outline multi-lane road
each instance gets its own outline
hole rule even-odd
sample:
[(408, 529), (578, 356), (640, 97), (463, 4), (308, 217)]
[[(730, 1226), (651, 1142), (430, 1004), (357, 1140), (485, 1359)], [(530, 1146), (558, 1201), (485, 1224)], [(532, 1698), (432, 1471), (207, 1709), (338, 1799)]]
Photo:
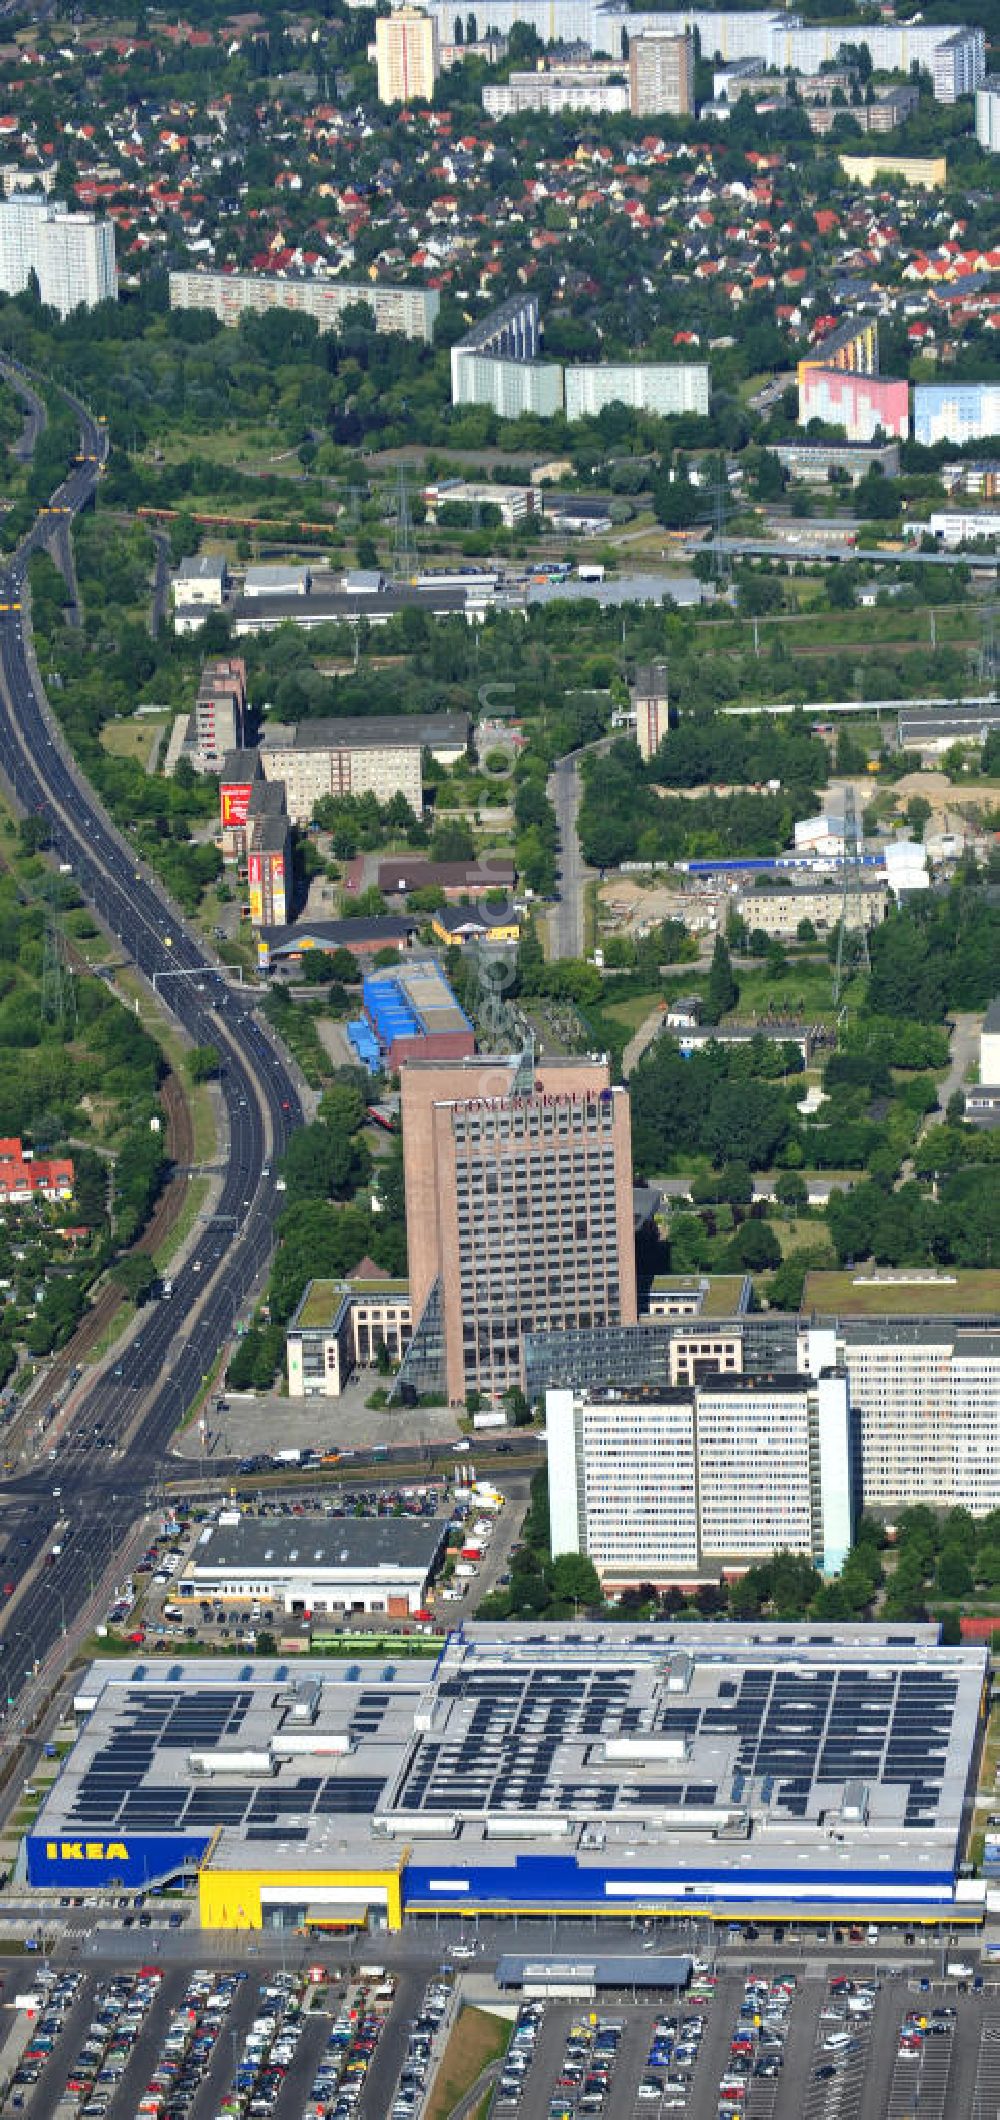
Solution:
[[(223, 1057), (221, 1085), (228, 1129), (228, 1161), (214, 1211), (185, 1262), (175, 1270), (171, 1296), (144, 1310), (129, 1344), (78, 1397), (73, 1414), (72, 1492), (61, 1492), (58, 1465), (8, 1480), (1, 1489), (4, 1521), (17, 1525), (17, 1574), (39, 1559), (44, 1563), (16, 1599), (0, 1654), (0, 1700), (17, 1697), (35, 1665), (44, 1661), (142, 1510), (144, 1494), (161, 1469), (170, 1434), (200, 1390), (269, 1257), (278, 1198), (272, 1168), (303, 1113), (292, 1067), (254, 1011), (253, 998), (234, 988), (109, 819), (60, 737), (34, 661), (26, 596), (29, 559), (93, 497), (107, 448), (106, 431), (83, 406), (71, 401), (80, 426), (80, 456), (20, 547), (0, 569), (0, 771), (23, 812), (45, 816), (55, 858), (69, 865), (87, 902), (195, 1044), (215, 1044)], [(30, 401), (27, 379), (6, 368), (7, 379)], [(0, 1578), (12, 1573), (13, 1550), (9, 1532)], [(79, 1448), (97, 1429), (112, 1447)]]

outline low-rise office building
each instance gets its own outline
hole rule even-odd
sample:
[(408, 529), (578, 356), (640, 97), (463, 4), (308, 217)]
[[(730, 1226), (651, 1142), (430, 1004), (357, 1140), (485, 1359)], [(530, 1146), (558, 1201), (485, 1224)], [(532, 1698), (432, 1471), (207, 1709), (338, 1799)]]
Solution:
[(520, 938), (520, 918), (513, 906), (505, 902), (501, 905), (446, 905), (432, 915), (431, 924), (434, 935), (446, 945), (456, 944), (462, 946), (472, 943), (483, 944), (492, 947), (514, 946)]
[(249, 566), (246, 570), (243, 583), (243, 594), (246, 599), (263, 598), (275, 596), (307, 596), (312, 589), (312, 575), (309, 566), (267, 563)]
[(170, 585), (178, 619), (198, 613), (195, 623), (201, 623), (204, 611), (223, 607), (229, 586), (229, 572), (224, 554), (204, 552), (183, 557)]
[(289, 1396), (339, 1398), (348, 1379), (358, 1367), (375, 1367), (382, 1355), (398, 1365), (412, 1338), (412, 1308), (408, 1281), (380, 1273), (373, 1262), (364, 1261), (357, 1273), (344, 1280), (311, 1280), (286, 1330), (286, 1361)]
[(587, 1554), (609, 1593), (646, 1582), (660, 1585), (734, 1573), (783, 1549), (806, 1556), (828, 1573), (838, 1571), (853, 1537), (852, 1447), (846, 1377), (830, 1373), (821, 1377), (716, 1375), (691, 1386), (652, 1391), (636, 1399), (553, 1390), (545, 1397), (551, 1548), (553, 1555), (569, 1552)]
[(483, 509), (495, 510), (503, 527), (510, 528), (533, 517), (537, 511), (537, 495), (532, 485), (495, 484), (485, 481), (472, 481), (457, 477), (450, 477), (427, 484), (422, 491), (431, 521), (439, 521), (442, 508), (454, 506), (470, 510), (479, 518)]
[(207, 1599), (235, 1608), (274, 1608), (286, 1617), (373, 1613), (399, 1618), (421, 1609), (446, 1539), (446, 1520), (400, 1516), (331, 1518), (323, 1514), (260, 1519), (225, 1510), (219, 1520), (201, 1533), (191, 1556), (172, 1584), (171, 1595), (183, 1605)]

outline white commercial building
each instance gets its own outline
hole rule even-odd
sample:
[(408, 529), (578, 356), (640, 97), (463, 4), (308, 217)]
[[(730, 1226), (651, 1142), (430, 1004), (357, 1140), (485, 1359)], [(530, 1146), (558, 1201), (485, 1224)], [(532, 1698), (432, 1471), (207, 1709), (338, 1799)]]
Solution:
[(799, 1336), (799, 1368), (818, 1376), (837, 1363), (846, 1370), (853, 1416), (858, 1428), (861, 1487), (865, 1506), (892, 1507), (922, 1502), (941, 1508), (964, 1507), (979, 1517), (1000, 1506), (1000, 1331), (975, 1328), (933, 1316), (934, 1289), (929, 1276), (924, 1318), (841, 1319), (838, 1324), (807, 1327)]
[(350, 1280), (313, 1279), (307, 1288), (286, 1330), (286, 1359), (289, 1396), (295, 1398), (340, 1397), (348, 1378), (359, 1368), (373, 1367), (383, 1351), (396, 1365), (401, 1361), (412, 1338), (412, 1308), (408, 1282), (387, 1276), (354, 1277)]
[(1000, 154), (1000, 76), (987, 76), (977, 89), (975, 104), (975, 125), (977, 142), (988, 152)]
[(545, 1394), (552, 1554), (579, 1552), (588, 1555), (606, 1587), (691, 1578), (743, 1568), (784, 1548), (808, 1556), (830, 1573), (839, 1569), (853, 1536), (850, 1412), (846, 1377), (832, 1371), (819, 1377), (712, 1375), (690, 1387), (658, 1387), (647, 1396), (575, 1394), (571, 1389), (552, 1389)]
[(842, 857), (845, 839), (845, 821), (842, 814), (822, 813), (815, 816), (797, 821), (794, 827), (794, 846), (796, 852)]
[[(931, 535), (940, 539), (945, 546), (952, 547), (984, 541), (995, 543), (1000, 535), (1000, 509), (975, 511), (939, 510), (932, 511), (928, 525)], [(998, 418), (1000, 418), (1000, 387), (996, 393)]]
[(330, 1517), (324, 1514), (271, 1518), (246, 1517), (229, 1510), (201, 1533), (192, 1554), (172, 1586), (171, 1596), (188, 1604), (205, 1599), (249, 1608), (256, 1624), (268, 1608), (278, 1617), (359, 1611), (380, 1612), (399, 1617), (422, 1608), (428, 1583), (445, 1542), (446, 1524), (442, 1518), (408, 1517)]
[(569, 421), (595, 416), (611, 404), (619, 403), (631, 409), (664, 417), (686, 414), (707, 414), (709, 410), (709, 368), (707, 363), (608, 362), (567, 366), (564, 375), (565, 414)]
[(183, 557), (171, 581), (171, 590), (174, 603), (178, 610), (199, 609), (217, 609), (223, 606), (229, 584), (228, 568), (225, 555), (216, 553), (200, 553)]
[(906, 893), (929, 888), (929, 878), (927, 849), (922, 843), (905, 838), (887, 843), (884, 854), (887, 888), (897, 900)]
[(200, 271), (178, 271), (169, 273), (169, 300), (171, 309), (206, 309), (225, 326), (237, 326), (243, 313), (262, 314), (277, 308), (314, 318), (321, 332), (337, 330), (346, 309), (363, 305), (371, 311), (375, 332), (430, 342), (440, 306), (440, 293), (434, 288), (366, 281), (358, 283), (314, 277), (281, 278), (275, 275)]
[(72, 213), (38, 193), (16, 191), (0, 204), (0, 291), (12, 295), (23, 291), (33, 274), (37, 280), (41, 301), (66, 317), (79, 307), (92, 308), (104, 301), (117, 299), (114, 224), (85, 213)]

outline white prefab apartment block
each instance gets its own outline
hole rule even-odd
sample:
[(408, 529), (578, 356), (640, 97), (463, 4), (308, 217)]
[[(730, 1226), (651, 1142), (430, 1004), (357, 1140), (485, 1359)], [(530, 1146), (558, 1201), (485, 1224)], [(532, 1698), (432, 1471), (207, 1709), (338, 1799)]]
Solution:
[(709, 368), (707, 363), (607, 363), (571, 365), (564, 372), (565, 411), (569, 421), (595, 416), (611, 404), (620, 403), (628, 408), (665, 417), (681, 414), (707, 414), (709, 410)]
[(923, 1319), (842, 1320), (838, 1325), (807, 1328), (799, 1337), (799, 1368), (818, 1372), (835, 1361), (846, 1370), (857, 1439), (861, 1490), (865, 1506), (892, 1507), (924, 1502), (945, 1508), (962, 1506), (978, 1517), (1000, 1506), (1000, 1332), (966, 1327), (930, 1317)]
[(607, 67), (584, 64), (512, 72), (507, 82), (483, 87), (483, 108), (489, 115), (502, 118), (528, 111), (555, 113), (566, 110), (585, 110), (608, 114), (623, 114), (629, 110), (629, 87)]
[(690, 1388), (661, 1388), (644, 1398), (622, 1395), (584, 1396), (556, 1388), (545, 1395), (552, 1552), (585, 1552), (607, 1586), (689, 1579), (739, 1569), (782, 1548), (811, 1557), (829, 1574), (839, 1569), (851, 1540), (853, 1523), (852, 1455), (847, 1381), (841, 1372), (818, 1377), (711, 1376)]
[(1000, 1084), (1000, 998), (992, 1002), (986, 1013), (980, 1038), (980, 1081), (984, 1084)]
[(486, 404), (499, 418), (514, 419), (530, 412), (540, 417), (551, 417), (563, 409), (563, 369), (560, 363), (496, 355), (463, 346), (456, 346), (451, 351), (452, 404)]
[[(770, 70), (813, 73), (838, 62), (846, 35), (841, 11), (831, 6), (829, 23), (804, 23), (795, 11), (691, 8), (660, 10), (628, 7), (624, 0), (490, 0), (489, 29), (506, 37), (519, 22), (534, 28), (543, 43), (582, 44), (620, 61), (633, 39), (652, 33), (663, 37), (698, 33), (702, 55), (708, 59), (765, 61)], [(955, 23), (924, 23), (917, 20), (906, 23), (851, 23), (850, 41), (869, 51), (874, 71), (910, 75), (915, 64), (931, 75), (935, 100), (949, 103), (976, 90), (986, 76), (986, 38), (984, 29)], [(427, 0), (427, 10), (437, 18), (442, 42), (454, 37), (455, 0)]]
[(206, 309), (225, 326), (235, 327), (244, 313), (261, 314), (278, 308), (313, 317), (321, 332), (337, 330), (345, 310), (361, 303), (371, 311), (375, 333), (397, 334), (430, 343), (441, 302), (438, 290), (411, 285), (302, 276), (286, 278), (265, 274), (247, 274), (193, 270), (169, 273), (169, 300), (171, 309)]
[(695, 64), (693, 35), (647, 31), (632, 38), (629, 50), (630, 107), (633, 116), (642, 117), (663, 114), (684, 117), (693, 116), (695, 108), (694, 94)]
[(378, 98), (384, 104), (407, 103), (415, 99), (430, 101), (440, 69), (439, 31), (437, 21), (421, 9), (404, 5), (388, 16), (379, 18), (375, 25), (375, 46)]
[(41, 301), (66, 317), (79, 307), (93, 308), (103, 301), (117, 299), (114, 223), (83, 213), (72, 213), (48, 200), (43, 193), (17, 192), (0, 203), (0, 291), (13, 295), (25, 289), (33, 272), (37, 279)]
[(386, 718), (322, 720), (292, 726), (266, 725), (258, 754), (265, 779), (284, 783), (288, 815), (294, 824), (309, 823), (317, 802), (328, 796), (375, 794), (380, 802), (388, 802), (399, 792), (419, 816), (422, 808), (422, 753), (419, 727), (398, 734), (398, 719), (391, 730), (379, 725)]
[(975, 125), (977, 142), (988, 152), (1000, 154), (1000, 76), (987, 76), (977, 89), (975, 103)]

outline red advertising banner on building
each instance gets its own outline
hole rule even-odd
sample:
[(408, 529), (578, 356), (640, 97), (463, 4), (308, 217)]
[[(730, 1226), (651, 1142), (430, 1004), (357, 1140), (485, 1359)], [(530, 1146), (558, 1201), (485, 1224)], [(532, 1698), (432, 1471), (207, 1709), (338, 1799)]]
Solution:
[(242, 783), (222, 784), (220, 788), (221, 820), (223, 829), (246, 824), (248, 814), (252, 783), (248, 782)]

